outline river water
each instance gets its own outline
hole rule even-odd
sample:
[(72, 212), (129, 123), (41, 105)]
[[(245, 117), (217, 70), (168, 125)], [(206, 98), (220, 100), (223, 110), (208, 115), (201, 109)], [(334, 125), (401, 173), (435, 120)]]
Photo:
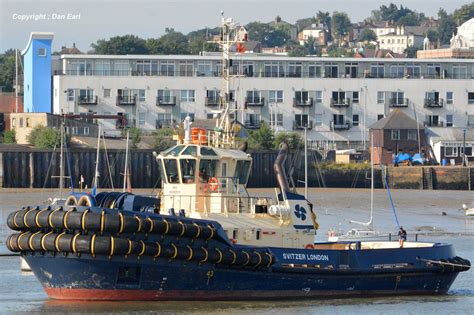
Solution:
[[(0, 313), (4, 314), (37, 312), (58, 313), (113, 313), (216, 314), (404, 314), (474, 314), (474, 271), (463, 272), (459, 275), (447, 295), (439, 296), (419, 296), (307, 300), (301, 301), (223, 302), (66, 302), (49, 300), (32, 273), (23, 273), (19, 270), (19, 257), (0, 257)], [(465, 191), (436, 191), (396, 190), (392, 191), (392, 197), (396, 211), (393, 211), (385, 190), (376, 190), (374, 201), (374, 226), (379, 231), (396, 233), (397, 229), (395, 214), (399, 222), (408, 231), (409, 239), (414, 239), (417, 233), (420, 240), (454, 243), (457, 255), (474, 262), (474, 217), (466, 217), (461, 209), (462, 203), (469, 204), (474, 200), (474, 193)], [(370, 214), (370, 195), (368, 190), (330, 189), (309, 189), (309, 199), (315, 204), (320, 228), (317, 240), (326, 240), (328, 228), (344, 231), (356, 226), (352, 225), (348, 220), (368, 221)], [(9, 213), (24, 205), (38, 204), (46, 200), (54, 192), (50, 191), (0, 189), (0, 253), (7, 253), (4, 243), (9, 232), (5, 222)], [(274, 193), (272, 190), (251, 190), (250, 195), (268, 195)], [(150, 194), (152, 191), (142, 190), (138, 193)]]

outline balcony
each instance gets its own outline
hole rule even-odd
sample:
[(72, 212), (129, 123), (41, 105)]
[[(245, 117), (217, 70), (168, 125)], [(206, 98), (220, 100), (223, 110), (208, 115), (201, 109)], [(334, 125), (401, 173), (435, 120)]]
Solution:
[(427, 108), (442, 108), (444, 104), (444, 100), (442, 99), (435, 99), (425, 98), (424, 101), (424, 107)]
[(176, 104), (176, 96), (158, 96), (156, 100), (156, 105), (159, 106), (175, 106)]
[(341, 98), (337, 99), (331, 98), (331, 101), (330, 106), (333, 107), (348, 107), (351, 105), (352, 101), (350, 98)]
[(313, 98), (303, 99), (297, 98), (293, 98), (293, 107), (301, 107), (312, 106), (313, 104)]
[(425, 121), (424, 124), (424, 126), (429, 127), (443, 127), (444, 125), (445, 124), (441, 121)]
[(134, 96), (117, 96), (116, 100), (116, 104), (117, 106), (121, 106), (126, 105), (126, 106), (131, 105), (131, 106), (136, 105), (136, 97)]
[(78, 100), (78, 105), (97, 105), (98, 103), (98, 97), (96, 96), (79, 96), (77, 102)]
[(313, 121), (306, 121), (297, 120), (293, 121), (293, 130), (298, 130), (311, 129), (313, 128)]
[(220, 98), (218, 97), (206, 97), (205, 100), (205, 106), (214, 107), (219, 106), (220, 102)]
[(244, 124), (247, 129), (259, 129), (260, 127), (261, 122), (260, 121), (246, 120)]
[(247, 106), (263, 106), (264, 104), (264, 98), (262, 97), (247, 97), (245, 100)]
[(330, 128), (331, 126), (331, 130), (346, 130), (350, 129), (350, 122), (346, 121), (345, 123), (341, 123), (339, 122), (335, 123), (334, 121), (331, 121)]
[(389, 107), (395, 108), (399, 108), (408, 107), (408, 98), (390, 98), (389, 101)]

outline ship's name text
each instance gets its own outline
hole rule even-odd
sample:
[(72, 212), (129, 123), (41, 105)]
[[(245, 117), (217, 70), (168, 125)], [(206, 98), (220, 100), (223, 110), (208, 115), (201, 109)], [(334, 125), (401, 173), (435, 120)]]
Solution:
[(329, 256), (327, 255), (313, 254), (307, 254), (289, 253), (283, 253), (283, 259), (294, 260), (304, 260), (323, 261), (329, 261)]

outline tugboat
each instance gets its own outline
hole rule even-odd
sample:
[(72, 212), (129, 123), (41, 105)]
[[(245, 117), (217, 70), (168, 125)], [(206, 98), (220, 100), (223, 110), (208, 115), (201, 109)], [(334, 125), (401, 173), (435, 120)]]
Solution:
[(221, 111), (214, 130), (192, 129), (190, 118), (185, 118), (182, 136), (177, 136), (177, 145), (155, 156), (161, 169), (162, 189), (158, 197), (139, 196), (126, 192), (102, 192), (94, 196), (86, 194), (69, 198), (65, 204), (45, 207), (31, 206), (10, 213), (7, 225), (16, 232), (7, 238), (7, 247), (14, 252), (20, 252), (50, 297), (55, 299), (84, 300), (248, 300), (415, 294), (445, 294), (459, 273), (470, 269), (470, 262), (457, 256), (451, 244), (406, 241), (401, 249), (398, 242), (358, 241), (315, 243), (314, 238), (319, 226), (313, 205), (303, 196), (290, 189), (283, 166), (289, 148), (283, 144), (274, 166), (280, 190), (273, 198), (249, 197), (246, 187), (253, 159), (236, 142), (229, 114), (232, 110), (229, 97), (230, 57), (231, 47), (246, 40), (246, 31), (229, 18), (222, 17), (222, 31), (219, 43), (223, 51), (224, 94), (221, 98)]

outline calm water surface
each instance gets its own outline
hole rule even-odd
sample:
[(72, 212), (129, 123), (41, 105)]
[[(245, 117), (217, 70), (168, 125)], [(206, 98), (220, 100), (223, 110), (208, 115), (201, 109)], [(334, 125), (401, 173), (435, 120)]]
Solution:
[[(459, 275), (447, 295), (439, 296), (421, 296), (344, 299), (330, 299), (295, 301), (249, 302), (64, 302), (49, 300), (33, 274), (19, 271), (19, 257), (0, 257), (0, 314), (41, 312), (54, 313), (110, 313), (217, 314), (474, 314), (474, 271), (470, 270)], [(446, 242), (454, 244), (457, 254), (474, 262), (474, 217), (466, 217), (460, 209), (463, 203), (470, 204), (474, 199), (474, 192), (452, 191), (418, 191), (398, 190), (392, 192), (398, 219), (407, 230), (410, 238), (414, 238), (415, 233), (427, 234), (419, 236), (420, 240)], [(317, 240), (325, 240), (328, 227), (345, 231), (352, 227), (348, 220), (368, 221), (369, 215), (369, 193), (365, 190), (331, 189), (310, 189), (310, 198), (315, 204), (318, 214), (318, 220), (321, 226)], [(47, 199), (51, 192), (7, 190), (0, 190), (0, 253), (7, 253), (4, 242), (9, 233), (5, 222), (9, 213), (24, 205), (37, 204)], [(396, 232), (395, 216), (384, 191), (380, 190), (375, 193), (374, 221), (377, 229), (386, 232)], [(254, 190), (250, 192), (258, 195), (273, 194), (273, 190)], [(151, 193), (145, 190), (141, 193)]]

